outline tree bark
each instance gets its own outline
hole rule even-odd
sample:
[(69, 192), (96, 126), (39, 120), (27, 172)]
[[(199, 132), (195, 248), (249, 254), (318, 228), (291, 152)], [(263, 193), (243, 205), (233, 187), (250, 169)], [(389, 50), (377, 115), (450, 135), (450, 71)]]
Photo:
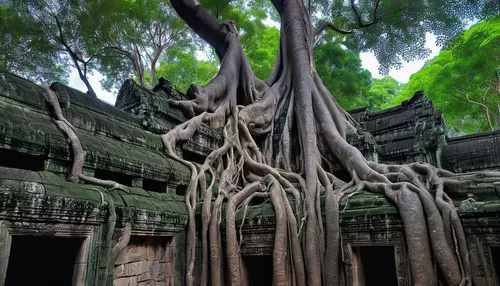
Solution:
[[(448, 284), (455, 285), (471, 282), (470, 265), (464, 231), (452, 202), (446, 195), (447, 184), (458, 181), (454, 174), (421, 164), (394, 166), (368, 162), (358, 150), (346, 142), (346, 133), (355, 131), (351, 118), (333, 99), (316, 72), (312, 56), (314, 32), (303, 0), (271, 0), (281, 17), (281, 38), (277, 59), (272, 74), (264, 81), (255, 77), (239, 43), (233, 22), (227, 21), (220, 23), (195, 0), (171, 0), (174, 9), (198, 35), (213, 47), (221, 60), (220, 72), (206, 86), (192, 85), (186, 93), (189, 100), (173, 102), (172, 106), (180, 109), (190, 119), (162, 136), (167, 155), (190, 167), (193, 177), (186, 200), (190, 214), (188, 230), (194, 229), (194, 215), (197, 193), (206, 194), (207, 190), (195, 179), (212, 167), (219, 178), (218, 195), (214, 204), (204, 195), (202, 239), (208, 239), (205, 229), (209, 229), (209, 243), (203, 241), (204, 254), (209, 257), (213, 285), (222, 285), (222, 274), (217, 270), (222, 264), (222, 253), (218, 223), (222, 203), (226, 200), (226, 254), (230, 285), (240, 285), (245, 281), (235, 223), (235, 214), (242, 205), (248, 205), (258, 191), (270, 196), (276, 218), (275, 245), (273, 255), (274, 284), (319, 285), (339, 285), (341, 264), (339, 254), (341, 233), (338, 203), (347, 192), (355, 193), (362, 190), (384, 195), (397, 206), (403, 223), (414, 284), (419, 285), (435, 284), (434, 258)], [(203, 121), (215, 126), (224, 126), (225, 146), (208, 157), (200, 170), (176, 153), (175, 146), (187, 140), (200, 126)], [(187, 240), (187, 259), (186, 284), (193, 284), (194, 233), (190, 231)], [(330, 167), (338, 164), (350, 178), (350, 182), (341, 181)], [(281, 193), (288, 189), (294, 195), (296, 207), (293, 213), (289, 199)], [(326, 191), (324, 207), (319, 201), (322, 190)], [(431, 195), (428, 185), (437, 186), (436, 196)], [(323, 224), (323, 207), (325, 211), (325, 228)], [(214, 207), (210, 213), (209, 203)]]

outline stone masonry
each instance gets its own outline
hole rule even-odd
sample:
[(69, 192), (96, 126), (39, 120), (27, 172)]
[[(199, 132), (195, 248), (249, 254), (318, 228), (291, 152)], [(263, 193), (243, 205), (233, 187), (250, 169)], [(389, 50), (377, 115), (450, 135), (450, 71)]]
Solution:
[[(185, 261), (185, 228), (188, 216), (183, 193), (189, 181), (189, 169), (164, 155), (160, 135), (186, 120), (181, 112), (170, 107), (169, 101), (185, 98), (163, 79), (152, 91), (139, 87), (131, 80), (125, 81), (114, 107), (57, 82), (50, 87), (56, 93), (65, 116), (75, 127), (86, 152), (84, 173), (97, 178), (114, 180), (123, 185), (123, 189), (107, 189), (97, 186), (68, 182), (66, 178), (72, 157), (66, 138), (55, 127), (40, 86), (9, 73), (0, 72), (0, 286), (7, 281), (16, 281), (17, 276), (7, 277), (16, 252), (22, 252), (15, 242), (24, 237), (77, 239), (80, 244), (77, 248), (61, 247), (61, 251), (73, 251), (77, 259), (68, 259), (65, 263), (73, 264), (72, 281), (56, 285), (92, 286), (96, 285), (141, 286), (184, 285)], [(358, 124), (358, 133), (349, 135), (348, 140), (370, 160), (388, 164), (399, 163), (424, 162), (459, 173), (463, 172), (500, 169), (500, 135), (498, 131), (452, 138), (448, 137), (442, 116), (421, 91), (412, 98), (391, 109), (371, 113), (367, 108), (349, 111)], [(343, 270), (341, 278), (345, 285), (353, 285), (362, 280), (364, 247), (382, 248), (394, 253), (392, 264), (398, 285), (412, 285), (402, 224), (396, 207), (383, 196), (364, 192), (340, 200), (340, 210)], [(448, 193), (457, 207), (466, 232), (472, 267), (474, 285), (500, 285), (500, 182), (485, 184), (470, 183)], [(248, 258), (272, 256), (275, 222), (274, 210), (268, 200), (249, 207), (244, 222), (242, 211), (237, 214), (236, 223), (242, 230), (241, 254)], [(180, 150), (185, 158), (198, 162), (224, 141), (220, 131), (204, 126)], [(132, 235), (126, 248), (112, 261), (110, 254), (126, 225), (130, 225)], [(194, 279), (199, 282), (201, 257), (200, 244), (198, 239)], [(262, 264), (255, 263), (251, 272), (262, 274)], [(42, 265), (47, 276), (52, 275), (50, 264)], [(38, 285), (43, 285), (43, 277), (36, 277)]]
[(114, 286), (161, 286), (174, 285), (174, 275), (173, 271), (174, 263), (174, 254), (171, 236), (165, 238), (138, 236), (132, 236), (128, 246), (120, 253), (115, 262), (114, 275)]

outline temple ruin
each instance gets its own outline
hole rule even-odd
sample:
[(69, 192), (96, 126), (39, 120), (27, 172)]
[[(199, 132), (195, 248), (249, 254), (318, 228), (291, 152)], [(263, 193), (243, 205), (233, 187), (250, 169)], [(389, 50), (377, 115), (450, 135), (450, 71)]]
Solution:
[[(0, 285), (115, 285), (119, 286), (146, 285), (184, 285), (185, 259), (185, 230), (187, 214), (183, 195), (189, 182), (189, 170), (183, 165), (164, 156), (160, 135), (186, 120), (181, 112), (168, 106), (170, 100), (185, 97), (164, 79), (151, 91), (137, 85), (131, 80), (124, 81), (114, 107), (60, 83), (54, 83), (50, 87), (57, 95), (65, 117), (76, 129), (85, 151), (84, 175), (118, 182), (126, 188), (109, 190), (93, 185), (72, 183), (66, 179), (72, 160), (71, 149), (67, 140), (54, 124), (41, 87), (32, 82), (9, 73), (0, 73)], [(411, 99), (396, 107), (376, 112), (364, 108), (349, 111), (359, 125), (358, 133), (349, 135), (348, 140), (370, 160), (391, 164), (423, 162), (458, 173), (486, 170), (500, 170), (500, 130), (458, 137), (448, 137), (443, 116), (421, 92), (417, 92)], [(347, 285), (413, 285), (409, 267), (402, 223), (396, 207), (383, 196), (364, 192), (342, 198), (340, 206), (342, 262), (342, 280)], [(467, 185), (448, 194), (454, 201), (466, 233), (474, 285), (500, 285), (500, 182)], [(241, 210), (237, 217), (237, 226), (242, 235), (241, 249), (250, 285), (271, 285), (275, 217), (272, 205), (266, 200), (255, 203), (247, 209), (245, 220)], [(182, 146), (183, 157), (199, 163), (224, 140), (220, 131), (203, 126), (192, 139)]]

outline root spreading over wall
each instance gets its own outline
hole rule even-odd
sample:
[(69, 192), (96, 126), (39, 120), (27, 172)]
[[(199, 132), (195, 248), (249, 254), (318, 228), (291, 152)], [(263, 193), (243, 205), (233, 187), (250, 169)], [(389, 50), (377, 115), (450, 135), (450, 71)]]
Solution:
[[(498, 180), (498, 173), (471, 174), (459, 176), (426, 164), (417, 163), (399, 166), (368, 162), (357, 149), (346, 143), (346, 133), (355, 132), (355, 122), (333, 99), (316, 72), (312, 58), (313, 29), (302, 0), (272, 1), (281, 18), (281, 37), (279, 50), (273, 73), (265, 80), (255, 78), (236, 35), (236, 30), (232, 21), (220, 23), (195, 0), (170, 0), (178, 13), (196, 33), (214, 48), (222, 63), (217, 76), (206, 85), (193, 85), (187, 92), (188, 100), (171, 102), (190, 119), (162, 136), (166, 154), (191, 168), (191, 181), (186, 196), (186, 204), (190, 213), (187, 234), (187, 254), (186, 285), (194, 285), (195, 246), (196, 232), (195, 210), (198, 200), (202, 200), (201, 219), (202, 261), (201, 285), (242, 285), (246, 281), (235, 218), (236, 211), (247, 207), (255, 199), (269, 198), (275, 210), (276, 228), (273, 256), (273, 284), (278, 285), (338, 285), (340, 281), (340, 248), (339, 201), (344, 195), (353, 195), (363, 190), (384, 195), (397, 206), (404, 225), (413, 282), (417, 285), (437, 284), (436, 275), (433, 260), (447, 285), (463, 285), (471, 283), (471, 270), (464, 231), (452, 201), (445, 191), (463, 187), (470, 181)], [(189, 139), (203, 123), (222, 128), (225, 140), (223, 146), (211, 153), (201, 165), (184, 160), (175, 147)], [(225, 281), (221, 270), (225, 261), (229, 281)], [(225, 227), (225, 250), (222, 249), (221, 227)], [(287, 195), (293, 197), (294, 206), (290, 205)], [(324, 207), (320, 203), (321, 195), (325, 196)], [(226, 225), (220, 226), (222, 214)], [(226, 202), (225, 213), (220, 207)], [(215, 181), (219, 184), (213, 193)], [(207, 187), (206, 177), (211, 178)]]
[[(273, 285), (340, 285), (340, 249), (339, 202), (343, 196), (351, 196), (363, 190), (384, 195), (397, 206), (403, 222), (413, 282), (417, 285), (437, 285), (434, 261), (440, 274), (448, 285), (465, 285), (471, 283), (471, 269), (464, 231), (453, 203), (446, 191), (465, 187), (470, 181), (499, 181), (499, 173), (483, 173), (459, 175), (421, 163), (398, 166), (368, 162), (357, 149), (346, 143), (346, 133), (355, 132), (355, 124), (351, 117), (336, 103), (316, 73), (312, 58), (313, 30), (302, 0), (272, 1), (281, 18), (281, 34), (280, 47), (273, 72), (265, 81), (255, 77), (239, 43), (233, 21), (220, 23), (195, 0), (170, 0), (178, 13), (196, 33), (215, 49), (221, 61), (219, 73), (205, 86), (194, 85), (186, 92), (189, 100), (171, 102), (173, 106), (179, 108), (189, 119), (162, 136), (166, 154), (187, 166), (191, 172), (191, 180), (185, 197), (189, 215), (187, 230), (185, 281), (187, 285), (194, 285), (194, 273), (196, 242), (196, 207), (201, 199), (202, 285), (242, 285), (247, 280), (240, 251), (241, 246), (235, 217), (238, 210), (245, 209), (255, 200), (270, 199), (277, 219), (273, 256)], [(84, 154), (73, 127), (62, 115), (57, 98), (51, 90), (46, 89), (47, 103), (51, 106), (55, 123), (70, 141), (74, 158), (70, 179), (112, 188), (119, 188), (118, 183), (95, 179), (82, 174)], [(224, 144), (211, 153), (201, 165), (185, 160), (177, 151), (179, 145), (189, 140), (203, 123), (223, 128)], [(225, 250), (223, 248), (221, 227), (225, 227)], [(320, 205), (320, 196), (324, 196), (324, 205)], [(292, 207), (288, 195), (294, 198)]]

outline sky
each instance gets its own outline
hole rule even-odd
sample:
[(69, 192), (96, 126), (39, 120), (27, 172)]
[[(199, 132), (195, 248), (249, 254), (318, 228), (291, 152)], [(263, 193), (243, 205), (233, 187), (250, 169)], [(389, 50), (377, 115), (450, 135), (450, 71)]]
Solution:
[[(436, 44), (436, 38), (432, 33), (427, 33), (425, 47), (430, 49), (431, 53), (426, 59), (418, 60), (403, 63), (402, 68), (398, 69), (390, 69), (389, 75), (398, 81), (402, 83), (408, 83), (410, 76), (420, 70), (423, 66), (426, 60), (432, 59), (439, 54), (440, 48)], [(360, 54), (360, 58), (362, 63), (362, 67), (370, 71), (373, 78), (380, 78), (385, 77), (378, 72), (379, 64), (375, 56), (372, 52), (365, 52)]]
[[(428, 58), (404, 63), (400, 69), (391, 69), (389, 75), (402, 83), (407, 83), (411, 75), (419, 71), (424, 64), (426, 60), (430, 59), (438, 55), (440, 48), (435, 43), (437, 38), (433, 35), (427, 32), (425, 46), (432, 51)], [(103, 75), (96, 71), (89, 78), (90, 83), (100, 99), (114, 105), (118, 91), (109, 92), (102, 89), (99, 80), (103, 78)], [(371, 72), (373, 78), (381, 78), (385, 76), (379, 74), (378, 67), (379, 69), (379, 63), (372, 52), (365, 52), (360, 54), (362, 65), (362, 67)], [(69, 86), (85, 92), (88, 90), (80, 79), (76, 70), (72, 67), (69, 80)]]

